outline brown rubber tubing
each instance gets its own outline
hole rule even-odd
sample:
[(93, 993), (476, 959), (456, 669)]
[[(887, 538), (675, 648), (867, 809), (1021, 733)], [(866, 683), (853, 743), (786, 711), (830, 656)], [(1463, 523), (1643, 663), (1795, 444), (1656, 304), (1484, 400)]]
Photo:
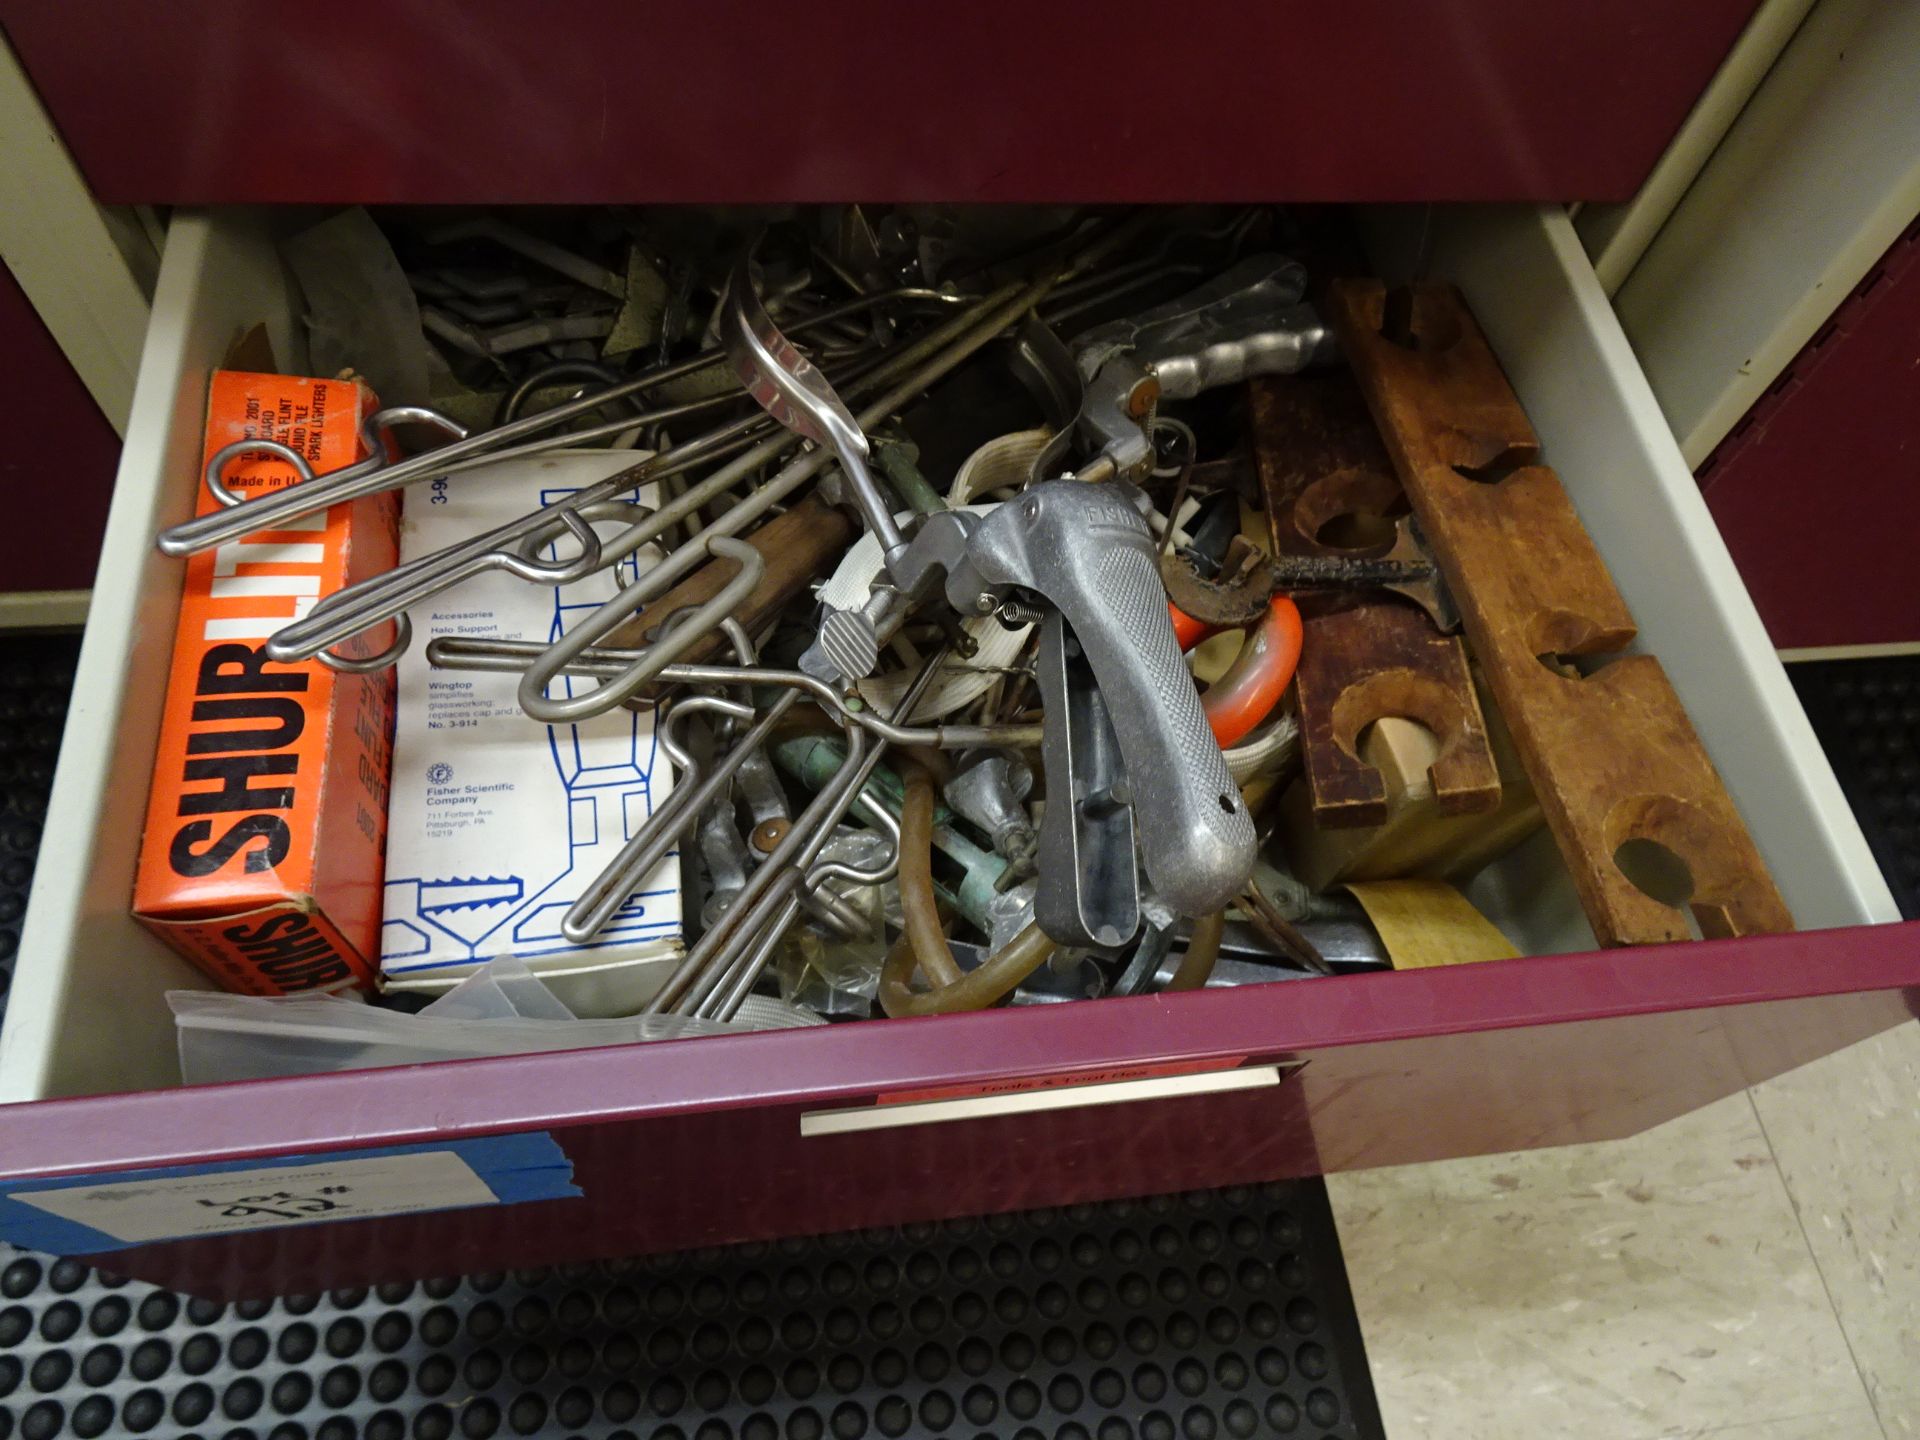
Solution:
[(886, 1014), (896, 1017), (928, 1015), (986, 1008), (1006, 995), (1049, 959), (1057, 944), (1034, 924), (1029, 926), (975, 970), (964, 973), (958, 981), (927, 992), (915, 992), (909, 987), (917, 956), (909, 935), (903, 934), (886, 955), (877, 995)]
[(1203, 988), (1214, 969), (1223, 941), (1226, 918), (1224, 908), (1195, 922), (1185, 952), (1175, 973), (1162, 993)]
[(904, 795), (900, 820), (898, 883), (906, 941), (936, 990), (959, 982), (964, 975), (945, 940), (937, 908), (931, 865), (933, 817), (935, 812), (933, 776), (916, 764), (903, 767)]
[[(1057, 944), (1032, 924), (975, 970), (962, 973), (944, 936), (933, 888), (931, 869), (931, 837), (934, 808), (933, 779), (925, 770), (915, 765), (908, 770), (901, 822), (899, 885), (905, 929), (885, 958), (877, 995), (886, 1014), (896, 1017), (933, 1014), (985, 1008), (1008, 994), (1051, 956)], [(915, 969), (925, 970), (936, 986), (927, 992), (914, 992), (911, 985)], [(955, 976), (950, 981), (937, 978), (949, 968)]]

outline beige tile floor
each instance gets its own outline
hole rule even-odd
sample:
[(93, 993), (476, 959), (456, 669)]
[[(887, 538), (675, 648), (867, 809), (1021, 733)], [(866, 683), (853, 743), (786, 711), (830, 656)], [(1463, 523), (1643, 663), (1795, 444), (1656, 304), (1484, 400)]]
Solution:
[(1900, 1440), (1920, 1436), (1920, 1025), (1912, 1024), (1629, 1140), (1331, 1177), (1329, 1187), (1389, 1440), (1634, 1440), (1710, 1436), (1714, 1440)]

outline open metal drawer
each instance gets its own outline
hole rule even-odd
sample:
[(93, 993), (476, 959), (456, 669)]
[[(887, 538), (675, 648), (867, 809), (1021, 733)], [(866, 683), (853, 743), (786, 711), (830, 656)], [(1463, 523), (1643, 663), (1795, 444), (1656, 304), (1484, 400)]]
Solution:
[[(1596, 952), (1551, 844), (1542, 835), (1476, 881), (1475, 897), (1529, 954), (1514, 962), (192, 1089), (178, 1088), (165, 989), (206, 983), (129, 919), (127, 908), (180, 579), (150, 537), (190, 511), (208, 373), (242, 326), (291, 323), (285, 282), (261, 217), (237, 211), (178, 215), (167, 251), (0, 1057), (0, 1172), (12, 1178), (71, 1176), (547, 1132), (571, 1162), (582, 1196), (198, 1239), (116, 1251), (111, 1268), (199, 1292), (253, 1293), (706, 1244), (1626, 1135), (1908, 1018), (1920, 997), (1920, 927), (1895, 924), (1892, 902), (1568, 222), (1557, 209), (1503, 207), (1438, 210), (1423, 238), (1431, 273), (1462, 286), (1642, 627), (1642, 644), (1663, 659), (1804, 931), (1755, 939)], [(1364, 217), (1376, 264), (1387, 273), (1421, 222), (1384, 210)], [(934, 1111), (875, 1099), (931, 1090), (965, 1096)]]

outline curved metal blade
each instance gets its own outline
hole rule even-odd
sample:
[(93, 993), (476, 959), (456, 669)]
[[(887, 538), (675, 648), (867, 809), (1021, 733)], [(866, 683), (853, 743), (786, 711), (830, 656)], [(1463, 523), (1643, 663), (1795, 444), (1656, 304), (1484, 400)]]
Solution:
[(761, 271), (752, 249), (742, 256), (730, 277), (726, 301), (719, 320), (719, 333), (730, 363), (750, 395), (783, 426), (806, 439), (831, 447), (838, 456), (848, 447), (864, 457), (868, 452), (867, 440), (856, 419), (826, 378), (779, 329), (760, 298)]

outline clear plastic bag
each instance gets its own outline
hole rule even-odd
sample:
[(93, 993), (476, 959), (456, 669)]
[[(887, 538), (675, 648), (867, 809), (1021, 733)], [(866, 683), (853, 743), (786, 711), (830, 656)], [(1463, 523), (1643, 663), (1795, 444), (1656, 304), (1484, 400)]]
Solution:
[(190, 1085), (322, 1073), (456, 1059), (563, 1050), (826, 1023), (816, 1015), (765, 997), (749, 997), (732, 1022), (664, 1015), (589, 1020), (576, 1018), (517, 957), (497, 958), (417, 1014), (405, 1014), (330, 995), (255, 997), (200, 991), (170, 991), (166, 997), (176, 1019), (183, 1081)]
[(418, 1011), (418, 1016), (446, 1020), (489, 1020), (510, 1019), (578, 1021), (579, 1017), (517, 956), (499, 956)]

